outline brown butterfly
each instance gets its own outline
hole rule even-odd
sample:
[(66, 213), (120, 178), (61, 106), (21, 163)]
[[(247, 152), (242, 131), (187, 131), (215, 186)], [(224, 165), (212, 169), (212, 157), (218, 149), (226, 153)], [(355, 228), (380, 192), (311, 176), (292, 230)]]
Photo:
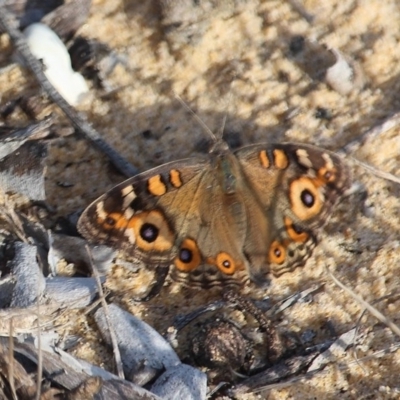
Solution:
[(137, 175), (118, 185), (92, 203), (83, 213), (78, 223), (78, 229), (88, 240), (121, 249), (133, 258), (151, 266), (161, 268), (166, 273), (172, 265), (172, 279), (195, 286), (208, 287), (244, 282), (249, 278), (259, 286), (268, 282), (269, 273), (278, 276), (303, 265), (310, 256), (317, 242), (317, 230), (326, 223), (334, 207), (350, 184), (350, 173), (340, 157), (328, 151), (308, 145), (296, 144), (261, 144), (244, 147), (232, 152), (223, 140), (215, 138), (214, 144), (207, 156), (168, 163)]

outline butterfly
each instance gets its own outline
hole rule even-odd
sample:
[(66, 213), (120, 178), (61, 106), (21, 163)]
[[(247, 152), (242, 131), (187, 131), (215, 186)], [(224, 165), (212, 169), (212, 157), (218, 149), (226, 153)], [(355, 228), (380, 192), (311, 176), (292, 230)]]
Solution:
[(78, 231), (91, 242), (104, 244), (122, 250), (132, 258), (151, 267), (162, 269), (165, 276), (171, 266), (171, 279), (188, 285), (205, 288), (235, 284), (245, 284), (249, 279), (259, 286), (269, 283), (269, 275), (279, 276), (305, 264), (316, 246), (318, 230), (326, 223), (334, 208), (350, 185), (350, 174), (346, 165), (338, 155), (323, 149), (309, 145), (289, 143), (277, 144), (268, 143), (246, 146), (232, 152), (222, 138), (215, 138), (208, 155), (171, 162), (146, 171), (130, 178), (116, 186), (89, 205), (78, 220)]

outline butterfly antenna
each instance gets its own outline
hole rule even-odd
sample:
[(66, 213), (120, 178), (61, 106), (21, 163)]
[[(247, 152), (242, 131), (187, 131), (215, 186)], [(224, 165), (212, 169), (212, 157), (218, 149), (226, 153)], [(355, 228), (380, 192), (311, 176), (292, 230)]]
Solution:
[(218, 139), (222, 139), (224, 130), (225, 130), (226, 123), (227, 119), (227, 114), (228, 116), (227, 112), (226, 112), (223, 118), (223, 120), (221, 126), (221, 127), (218, 132), (217, 137)]
[(225, 115), (224, 115), (220, 129), (218, 131), (217, 135), (216, 135), (219, 140), (222, 140), (223, 135), (226, 125), (228, 114), (229, 109), (232, 103), (233, 93), (232, 86), (233, 88), (234, 81), (236, 77), (236, 74), (235, 74), (230, 83), (230, 88), (227, 99), (225, 109), (226, 107)]
[(204, 122), (188, 105), (179, 95), (175, 93), (175, 95), (179, 102), (189, 111), (199, 124), (200, 124), (210, 137), (214, 143), (218, 141), (217, 137), (212, 131)]

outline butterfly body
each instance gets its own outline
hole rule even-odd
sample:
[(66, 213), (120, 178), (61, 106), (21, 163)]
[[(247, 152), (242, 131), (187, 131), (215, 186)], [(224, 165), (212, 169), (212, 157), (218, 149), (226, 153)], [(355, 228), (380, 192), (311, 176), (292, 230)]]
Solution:
[(123, 250), (132, 257), (150, 266), (172, 265), (172, 279), (195, 286), (208, 287), (245, 282), (248, 278), (260, 286), (266, 283), (270, 273), (277, 276), (303, 265), (310, 256), (317, 242), (317, 231), (326, 221), (335, 205), (349, 185), (349, 172), (340, 158), (335, 154), (312, 146), (292, 144), (263, 144), (244, 147), (232, 153), (221, 140), (210, 152), (209, 156), (172, 162), (137, 175), (118, 185), (90, 205), (83, 213), (78, 224), (79, 231), (91, 241), (106, 244)]

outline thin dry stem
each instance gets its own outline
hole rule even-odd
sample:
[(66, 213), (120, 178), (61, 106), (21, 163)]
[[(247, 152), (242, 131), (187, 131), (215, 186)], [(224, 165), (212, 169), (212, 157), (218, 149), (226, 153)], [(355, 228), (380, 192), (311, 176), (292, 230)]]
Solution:
[(400, 328), (378, 310), (360, 296), (353, 291), (353, 290), (341, 283), (328, 269), (327, 272), (332, 279), (335, 283), (337, 285), (350, 295), (354, 299), (361, 305), (366, 309), (376, 318), (387, 326), (395, 334), (400, 338)]
[(90, 261), (92, 270), (96, 281), (102, 306), (104, 310), (104, 314), (106, 319), (113, 347), (113, 352), (118, 375), (121, 379), (125, 379), (123, 369), (120, 352), (119, 349), (115, 332), (110, 318), (108, 305), (105, 298), (100, 279), (97, 268), (93, 262), (92, 254), (88, 245), (86, 245), (86, 249), (89, 256)]
[(14, 373), (14, 361), (13, 363), (14, 358), (13, 353), (14, 353), (13, 330), (13, 319), (11, 318), (9, 322), (9, 353), (8, 374), (8, 378), (11, 391), (14, 400), (18, 400), (18, 399), (15, 388)]

